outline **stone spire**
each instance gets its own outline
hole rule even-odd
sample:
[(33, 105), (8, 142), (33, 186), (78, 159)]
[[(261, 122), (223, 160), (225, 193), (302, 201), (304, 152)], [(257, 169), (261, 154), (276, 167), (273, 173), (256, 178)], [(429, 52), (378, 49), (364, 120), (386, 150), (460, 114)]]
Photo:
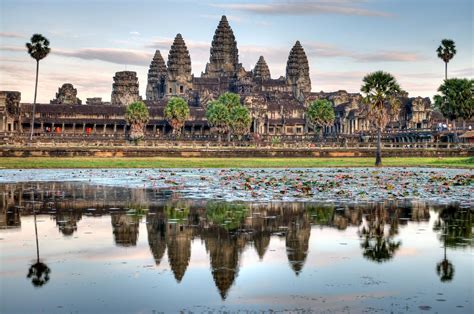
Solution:
[(266, 80), (271, 79), (270, 71), (266, 62), (263, 56), (260, 56), (260, 57), (253, 71), (253, 75), (255, 79), (257, 79)]
[(115, 72), (114, 81), (112, 88), (111, 101), (112, 105), (119, 105), (126, 106), (135, 101), (141, 100), (141, 97), (139, 95), (139, 85), (137, 76), (136, 72), (130, 71)]
[(234, 35), (225, 15), (223, 15), (220, 21), (215, 32), (211, 46), (210, 53), (210, 60), (206, 67), (206, 71), (205, 76), (210, 77), (217, 77), (224, 76), (231, 77), (236, 75), (239, 68), (238, 54), (237, 43)]
[(151, 62), (148, 73), (148, 82), (146, 92), (146, 99), (154, 101), (159, 99), (163, 97), (165, 93), (167, 73), (167, 69), (163, 58), (159, 50), (156, 50), (155, 54)]
[(173, 95), (180, 94), (184, 94), (187, 89), (192, 89), (191, 58), (188, 50), (181, 34), (177, 34), (169, 52), (167, 65), (168, 67), (168, 73), (167, 94), (171, 94)]
[(169, 52), (167, 64), (169, 73), (171, 79), (175, 79), (180, 76), (191, 76), (191, 62), (190, 55), (183, 38), (181, 34), (177, 34)]
[(288, 84), (292, 87), (293, 92), (298, 99), (302, 93), (309, 93), (311, 90), (311, 82), (309, 72), (309, 66), (307, 57), (304, 50), (299, 41), (297, 41), (291, 50), (288, 58), (286, 70), (286, 76)]

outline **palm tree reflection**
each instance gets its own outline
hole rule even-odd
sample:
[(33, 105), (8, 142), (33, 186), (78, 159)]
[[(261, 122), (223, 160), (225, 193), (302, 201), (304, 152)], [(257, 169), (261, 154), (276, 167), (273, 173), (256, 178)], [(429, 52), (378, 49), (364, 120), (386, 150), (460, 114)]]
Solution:
[(361, 247), (363, 250), (363, 256), (367, 259), (379, 263), (386, 262), (393, 258), (396, 252), (401, 247), (401, 241), (396, 241), (392, 238), (398, 234), (398, 212), (396, 211), (391, 216), (381, 203), (379, 204), (365, 217), (361, 229), (359, 229), (359, 235), (362, 240)]
[(34, 287), (41, 287), (46, 284), (50, 280), (50, 275), (49, 277), (51, 271), (49, 267), (44, 263), (40, 262), (39, 253), (39, 247), (37, 227), (36, 211), (33, 209), (34, 215), (35, 234), (36, 240), (37, 258), (35, 263), (30, 266), (28, 271), (27, 278), (31, 278), (31, 281)]

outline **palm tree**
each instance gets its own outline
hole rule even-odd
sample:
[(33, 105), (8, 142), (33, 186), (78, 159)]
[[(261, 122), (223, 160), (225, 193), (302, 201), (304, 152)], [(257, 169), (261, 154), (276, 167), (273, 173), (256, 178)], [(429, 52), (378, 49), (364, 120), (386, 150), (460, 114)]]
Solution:
[(364, 101), (367, 106), (367, 114), (377, 132), (377, 140), (376, 159), (375, 166), (382, 166), (381, 155), (381, 135), (382, 131), (393, 118), (399, 114), (400, 104), (398, 97), (402, 91), (394, 76), (389, 73), (381, 71), (370, 73), (364, 77), (361, 91), (365, 94)]
[(321, 138), (322, 128), (326, 126), (331, 126), (334, 122), (335, 118), (335, 114), (334, 109), (330, 101), (325, 99), (321, 99), (313, 102), (309, 105), (307, 112), (307, 116), (310, 122), (315, 125), (319, 131), (319, 135)]
[(167, 121), (169, 122), (173, 129), (173, 133), (178, 134), (184, 125), (185, 121), (189, 117), (190, 111), (188, 104), (183, 98), (177, 97), (171, 97), (166, 106), (164, 110), (164, 115)]
[(50, 279), (49, 275), (51, 271), (49, 267), (44, 263), (40, 262), (39, 253), (39, 247), (37, 227), (36, 212), (33, 208), (34, 218), (35, 231), (36, 243), (37, 258), (36, 263), (31, 265), (28, 271), (27, 278), (31, 278), (32, 284), (36, 287), (40, 287), (47, 283)]
[(218, 133), (219, 143), (221, 140), (221, 134), (224, 134), (228, 132), (230, 128), (231, 119), (230, 115), (230, 111), (228, 107), (224, 104), (218, 101), (212, 101), (208, 103), (206, 111), (206, 118), (208, 122), (212, 129)]
[(447, 79), (447, 66), (449, 62), (454, 56), (456, 53), (455, 43), (453, 40), (449, 39), (443, 39), (440, 46), (438, 47), (436, 51), (439, 58), (443, 60), (445, 64), (445, 79)]
[(125, 115), (126, 120), (131, 126), (130, 138), (136, 143), (144, 137), (144, 129), (149, 120), (149, 112), (147, 107), (142, 101), (138, 101), (132, 103), (127, 107)]
[(31, 42), (25, 44), (27, 48), (29, 54), (32, 58), (36, 60), (36, 74), (35, 87), (33, 107), (32, 114), (31, 126), (30, 141), (32, 140), (34, 131), (34, 124), (36, 104), (37, 92), (38, 81), (39, 67), (39, 61), (45, 58), (49, 54), (50, 50), (49, 45), (49, 41), (43, 35), (39, 34), (34, 34), (31, 38)]

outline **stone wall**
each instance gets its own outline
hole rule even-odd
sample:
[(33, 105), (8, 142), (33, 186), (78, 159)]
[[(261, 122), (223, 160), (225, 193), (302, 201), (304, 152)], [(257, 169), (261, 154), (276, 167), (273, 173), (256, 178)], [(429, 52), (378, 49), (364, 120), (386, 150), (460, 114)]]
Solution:
[[(74, 157), (78, 156), (87, 157), (181, 157), (188, 158), (192, 157), (209, 158), (213, 157), (224, 158), (234, 158), (232, 157), (245, 158), (257, 157), (266, 158), (276, 157), (283, 158), (308, 157), (375, 157), (375, 148), (366, 148), (362, 149), (346, 148), (324, 149), (312, 148), (299, 149), (279, 148), (270, 148), (266, 149), (258, 148), (234, 148), (228, 147), (203, 149), (181, 148), (168, 148), (136, 147), (104, 148), (64, 147), (65, 148), (51, 147), (4, 147), (0, 148), (0, 157)], [(383, 149), (383, 157), (470, 157), (474, 156), (474, 148), (442, 149), (414, 149), (396, 148), (396, 149)]]

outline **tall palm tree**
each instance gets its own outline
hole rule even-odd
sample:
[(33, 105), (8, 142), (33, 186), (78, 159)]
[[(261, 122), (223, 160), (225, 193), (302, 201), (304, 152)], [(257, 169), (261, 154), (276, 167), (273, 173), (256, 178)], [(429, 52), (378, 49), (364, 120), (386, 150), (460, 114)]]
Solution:
[(377, 145), (375, 166), (381, 166), (381, 132), (393, 118), (399, 114), (400, 106), (400, 101), (398, 97), (402, 92), (401, 88), (394, 77), (389, 73), (378, 71), (366, 75), (363, 80), (361, 91), (365, 94), (364, 101), (367, 107), (367, 113), (377, 133)]
[(449, 39), (443, 39), (440, 46), (438, 47), (436, 51), (439, 58), (443, 60), (445, 64), (445, 79), (447, 79), (447, 66), (449, 62), (454, 56), (456, 54), (456, 50), (455, 43), (453, 40)]
[(35, 87), (34, 100), (32, 114), (31, 126), (30, 141), (32, 140), (34, 129), (34, 122), (36, 105), (37, 91), (38, 81), (39, 65), (39, 61), (43, 59), (48, 55), (50, 51), (49, 44), (49, 40), (44, 37), (43, 35), (39, 34), (34, 34), (31, 38), (31, 42), (25, 43), (29, 54), (32, 58), (36, 60), (36, 74)]

